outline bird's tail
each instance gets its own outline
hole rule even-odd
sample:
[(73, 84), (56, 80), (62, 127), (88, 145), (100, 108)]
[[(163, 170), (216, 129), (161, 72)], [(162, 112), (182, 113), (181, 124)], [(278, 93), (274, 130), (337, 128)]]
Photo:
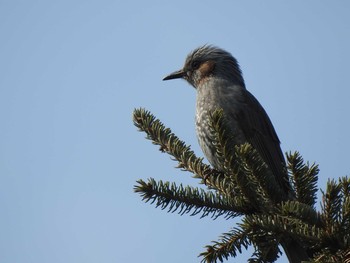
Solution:
[(289, 239), (291, 240), (285, 240), (281, 241), (281, 245), (283, 248), (288, 259), (290, 263), (300, 263), (304, 261), (308, 261), (309, 260), (309, 256), (307, 252), (307, 249), (303, 247), (300, 243), (295, 240)]

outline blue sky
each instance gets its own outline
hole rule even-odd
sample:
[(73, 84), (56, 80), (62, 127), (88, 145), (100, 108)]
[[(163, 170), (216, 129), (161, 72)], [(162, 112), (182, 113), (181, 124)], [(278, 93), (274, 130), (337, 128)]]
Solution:
[[(350, 125), (349, 120), (350, 3), (346, 1), (220, 1), (171, 1), (15, 1), (1, 0), (0, 5), (0, 204), (0, 262), (8, 263), (81, 262), (199, 262), (197, 256), (205, 246), (236, 223), (222, 219), (212, 220), (167, 213), (143, 202), (132, 190), (136, 180), (148, 177), (194, 185), (198, 182), (188, 174), (174, 168), (176, 164), (167, 156), (159, 152), (132, 124), (131, 114), (135, 107), (147, 107), (201, 156), (194, 129), (195, 90), (183, 81), (161, 82), (165, 75), (181, 67), (188, 52), (200, 45), (208, 43), (222, 47), (232, 53), (240, 62), (248, 89), (257, 97), (270, 116), (282, 143), (283, 151), (299, 150), (307, 161), (320, 163), (319, 187), (324, 188), (327, 178), (335, 178), (349, 174)], [(251, 255), (246, 251), (237, 261), (242, 262)], [(284, 256), (278, 262), (287, 262)]]

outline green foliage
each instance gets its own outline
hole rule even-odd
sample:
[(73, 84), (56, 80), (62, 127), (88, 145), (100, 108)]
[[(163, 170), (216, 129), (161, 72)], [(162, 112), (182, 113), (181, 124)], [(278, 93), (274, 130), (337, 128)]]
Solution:
[(152, 178), (150, 178), (147, 183), (142, 180), (137, 181), (138, 185), (135, 187), (135, 191), (140, 193), (144, 201), (154, 203), (162, 209), (168, 209), (168, 212), (177, 212), (182, 215), (185, 214), (196, 215), (201, 213), (201, 217), (210, 216), (215, 219), (220, 216), (223, 216), (227, 218), (232, 218), (244, 214), (248, 212), (239, 199), (224, 198), (219, 192), (215, 193), (211, 191), (206, 191), (203, 189), (180, 185), (178, 187), (175, 183), (163, 182), (161, 181), (157, 182)]
[(328, 183), (321, 202), (321, 211), (316, 211), (317, 177), (319, 170), (317, 165), (305, 163), (298, 152), (287, 154), (287, 169), (292, 181), (295, 198), (285, 201), (281, 199), (282, 193), (273, 175), (256, 150), (249, 143), (237, 146), (231, 143), (233, 135), (227, 133), (227, 126), (221, 110), (214, 111), (211, 115), (210, 129), (212, 141), (216, 148), (216, 154), (223, 168), (223, 172), (219, 172), (203, 162), (203, 158), (198, 158), (190, 148), (167, 128), (148, 111), (141, 109), (135, 109), (133, 116), (134, 124), (162, 151), (172, 156), (182, 170), (191, 172), (207, 189), (178, 185), (169, 182), (155, 181), (152, 177), (146, 181), (139, 179), (134, 187), (134, 191), (140, 194), (143, 200), (170, 212), (176, 212), (180, 214), (199, 215), (203, 217), (209, 216), (214, 219), (221, 217), (228, 219), (240, 216), (242, 220), (238, 226), (221, 235), (218, 241), (213, 241), (200, 256), (203, 262), (222, 262), (230, 257), (234, 257), (252, 245), (255, 250), (249, 262), (275, 262), (280, 255), (279, 244), (286, 250), (289, 242), (297, 242), (302, 250), (306, 251), (309, 259), (305, 262), (350, 262), (350, 180), (347, 176), (342, 178), (337, 182), (331, 179)]
[(134, 125), (141, 131), (145, 131), (147, 139), (151, 140), (153, 144), (158, 145), (161, 152), (165, 152), (172, 156), (178, 163), (177, 167), (189, 172), (193, 173), (195, 178), (201, 179), (201, 183), (205, 183), (209, 187), (224, 192), (228, 191), (228, 179), (221, 173), (213, 169), (208, 165), (203, 163), (203, 158), (198, 158), (190, 148), (173, 133), (172, 133), (170, 129), (165, 127), (160, 121), (153, 116), (150, 112), (143, 109), (135, 109), (133, 116)]
[(298, 152), (293, 153), (287, 153), (287, 160), (288, 162), (287, 167), (290, 173), (291, 178), (294, 183), (295, 192), (296, 194), (297, 200), (310, 206), (314, 206), (316, 202), (317, 184), (317, 179), (318, 181), (317, 175), (319, 172), (318, 165), (312, 164), (314, 165), (304, 164), (303, 159)]
[(248, 234), (240, 229), (234, 227), (230, 232), (222, 234), (219, 239), (219, 241), (215, 241), (213, 246), (206, 246), (207, 250), (199, 255), (203, 258), (201, 262), (216, 262), (218, 259), (221, 263), (225, 259), (227, 259), (232, 256), (234, 257), (237, 256), (237, 252), (242, 254), (242, 248), (247, 249), (250, 244), (250, 242), (248, 238)]

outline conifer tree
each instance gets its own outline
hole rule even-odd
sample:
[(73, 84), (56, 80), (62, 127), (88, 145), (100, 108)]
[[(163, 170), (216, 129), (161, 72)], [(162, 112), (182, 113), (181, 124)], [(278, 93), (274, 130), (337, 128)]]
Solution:
[[(225, 121), (221, 110), (214, 111), (211, 115), (210, 127), (212, 140), (216, 148), (217, 157), (222, 161), (224, 172), (219, 172), (203, 162), (203, 158), (198, 158), (192, 150), (148, 111), (142, 108), (134, 110), (133, 117), (134, 123), (139, 130), (146, 133), (146, 137), (159, 147), (160, 151), (168, 154), (178, 162), (178, 167), (193, 174), (205, 188), (179, 185), (170, 182), (156, 181), (151, 177), (145, 181), (140, 179), (134, 187), (134, 191), (140, 194), (144, 201), (153, 203), (157, 206), (169, 212), (215, 218), (222, 217), (229, 219), (240, 217), (242, 221), (220, 235), (217, 241), (212, 241), (200, 255), (202, 262), (223, 262), (229, 258), (234, 257), (250, 246), (254, 247), (254, 252), (247, 262), (275, 262), (281, 254), (279, 245), (290, 239), (298, 241), (306, 252), (308, 259), (302, 262), (317, 263), (350, 262), (350, 178), (344, 176), (338, 180), (329, 180), (322, 194), (321, 207), (320, 211), (316, 211), (317, 177), (319, 170), (317, 165), (306, 163), (298, 152), (286, 154), (288, 172), (291, 178), (295, 199), (286, 201), (280, 200), (281, 190), (267, 166), (256, 150), (248, 143), (237, 146), (232, 145), (231, 141), (233, 134), (227, 134), (225, 127)], [(301, 262), (297, 255), (287, 255), (291, 263)]]

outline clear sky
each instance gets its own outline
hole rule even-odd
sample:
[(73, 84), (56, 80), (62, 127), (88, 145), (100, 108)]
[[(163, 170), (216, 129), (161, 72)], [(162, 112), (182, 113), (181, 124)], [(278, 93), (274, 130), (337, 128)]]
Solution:
[[(203, 251), (203, 247), (234, 226), (236, 221), (216, 220), (170, 214), (143, 202), (133, 189), (136, 179), (152, 177), (196, 186), (197, 182), (190, 174), (174, 168), (176, 164), (166, 155), (162, 154), (133, 127), (131, 116), (133, 109), (142, 106), (150, 110), (201, 156), (194, 129), (195, 90), (183, 81), (161, 82), (165, 75), (181, 67), (188, 52), (205, 43), (214, 44), (231, 52), (240, 62), (248, 88), (259, 100), (270, 116), (282, 143), (283, 151), (299, 150), (307, 161), (320, 163), (319, 187), (324, 188), (328, 177), (335, 178), (349, 174), (350, 125), (349, 121), (350, 77), (350, 1), (303, 1), (181, 1), (29, 1), (1, 0), (0, 5), (0, 233), (0, 263), (144, 262), (148, 263), (173, 262), (199, 262), (197, 255)], [(250, 256), (251, 251), (243, 254), (236, 262), (242, 262)], [(284, 256), (279, 262), (287, 262)]]

